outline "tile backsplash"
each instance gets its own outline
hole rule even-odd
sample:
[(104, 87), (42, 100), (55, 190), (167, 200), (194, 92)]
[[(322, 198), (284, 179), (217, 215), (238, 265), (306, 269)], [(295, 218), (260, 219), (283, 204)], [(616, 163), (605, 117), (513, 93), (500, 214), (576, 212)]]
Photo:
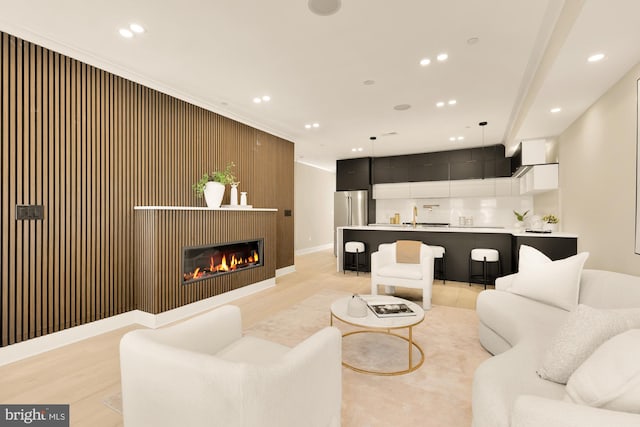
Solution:
[[(498, 227), (511, 228), (516, 221), (513, 211), (523, 212), (529, 210), (531, 216), (533, 212), (533, 196), (513, 196), (509, 197), (463, 197), (420, 199), (377, 199), (376, 204), (376, 223), (390, 223), (390, 219), (396, 213), (400, 214), (401, 222), (412, 222), (412, 210), (415, 205), (418, 209), (417, 222), (448, 223), (452, 226), (458, 226), (460, 217), (472, 218), (472, 226)], [(432, 205), (432, 208), (424, 208), (423, 205)]]

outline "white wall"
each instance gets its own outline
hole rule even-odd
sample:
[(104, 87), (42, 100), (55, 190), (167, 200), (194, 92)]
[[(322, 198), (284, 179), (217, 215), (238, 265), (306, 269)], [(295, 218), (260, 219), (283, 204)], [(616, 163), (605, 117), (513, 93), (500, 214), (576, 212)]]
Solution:
[(558, 137), (560, 169), (560, 197), (562, 230), (579, 234), (578, 251), (590, 251), (590, 257), (587, 262), (586, 267), (611, 270), (640, 276), (640, 256), (634, 253), (636, 182), (636, 149), (637, 93), (636, 82), (640, 75), (640, 64), (637, 64), (617, 83), (610, 89), (564, 132)]
[(294, 166), (295, 183), (295, 224), (294, 228), (295, 232), (294, 247), (296, 255), (320, 249), (333, 247), (333, 201), (336, 184), (336, 177), (334, 173), (296, 162)]

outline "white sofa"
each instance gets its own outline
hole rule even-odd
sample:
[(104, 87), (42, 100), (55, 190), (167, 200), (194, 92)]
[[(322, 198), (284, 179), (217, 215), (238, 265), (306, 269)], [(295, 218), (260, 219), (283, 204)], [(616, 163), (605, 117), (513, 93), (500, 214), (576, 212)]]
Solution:
[[(472, 397), (473, 427), (569, 427), (640, 426), (640, 415), (584, 406), (565, 401), (565, 385), (542, 379), (536, 374), (552, 337), (570, 312), (507, 291), (515, 275), (497, 279), (495, 289), (481, 292), (477, 301), (477, 312), (480, 322), (479, 334), (482, 346), (495, 356), (482, 363), (474, 374)], [(601, 309), (640, 308), (640, 277), (599, 270), (583, 270), (580, 282), (579, 303)]]
[(434, 259), (433, 252), (430, 247), (425, 244), (420, 245), (420, 264), (396, 263), (396, 243), (387, 243), (385, 244), (380, 244), (377, 251), (371, 254), (371, 292), (374, 296), (378, 294), (378, 285), (384, 285), (387, 293), (395, 293), (395, 286), (422, 289), (423, 293), (423, 309), (427, 310), (431, 309), (432, 289), (434, 277)]
[(301, 425), (321, 427), (338, 427), (341, 422), (342, 373), (341, 358), (341, 333), (335, 328), (329, 327), (322, 329), (293, 348), (250, 336), (242, 336), (240, 310), (234, 306), (225, 306), (172, 326), (155, 330), (141, 329), (127, 333), (121, 340), (120, 353), (124, 426), (129, 427), (221, 426), (228, 427), (297, 427)]

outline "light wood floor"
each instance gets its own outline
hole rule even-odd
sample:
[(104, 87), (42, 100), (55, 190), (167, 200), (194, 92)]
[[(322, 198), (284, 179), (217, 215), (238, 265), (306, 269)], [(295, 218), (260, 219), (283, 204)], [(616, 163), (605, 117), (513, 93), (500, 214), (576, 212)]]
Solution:
[[(120, 389), (118, 344), (120, 339), (126, 332), (141, 327), (136, 325), (114, 331), (11, 364), (0, 367), (0, 402), (4, 404), (49, 404), (58, 403), (71, 405), (71, 426), (122, 426), (122, 416), (103, 404), (104, 399), (118, 393)], [(337, 273), (333, 253), (329, 250), (312, 254), (296, 257), (296, 272), (277, 279), (276, 286), (256, 294), (245, 297), (233, 303), (241, 308), (245, 328), (305, 299), (322, 289), (333, 289), (362, 294), (370, 293), (369, 274)], [(474, 309), (477, 295), (484, 287), (476, 285), (470, 286), (466, 283), (458, 283), (435, 281), (433, 289), (433, 304)], [(410, 299), (421, 300), (420, 290), (399, 290), (397, 295)]]

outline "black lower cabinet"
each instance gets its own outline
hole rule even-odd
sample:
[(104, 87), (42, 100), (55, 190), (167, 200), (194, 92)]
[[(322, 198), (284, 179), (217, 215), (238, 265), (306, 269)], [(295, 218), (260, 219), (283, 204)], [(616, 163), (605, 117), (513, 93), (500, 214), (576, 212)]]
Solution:
[(517, 255), (521, 244), (529, 245), (543, 252), (553, 260), (561, 259), (577, 254), (577, 238), (541, 237), (520, 237), (505, 233), (479, 233), (447, 232), (409, 231), (364, 230), (356, 230), (344, 229), (343, 234), (343, 241), (360, 241), (365, 242), (368, 251), (361, 271), (370, 271), (371, 267), (370, 260), (371, 253), (376, 252), (381, 243), (392, 243), (398, 240), (418, 240), (428, 245), (444, 246), (446, 254), (446, 280), (465, 282), (469, 281), (469, 261), (471, 250), (477, 248), (495, 249), (499, 251), (502, 275), (506, 275), (517, 272), (518, 259)]

